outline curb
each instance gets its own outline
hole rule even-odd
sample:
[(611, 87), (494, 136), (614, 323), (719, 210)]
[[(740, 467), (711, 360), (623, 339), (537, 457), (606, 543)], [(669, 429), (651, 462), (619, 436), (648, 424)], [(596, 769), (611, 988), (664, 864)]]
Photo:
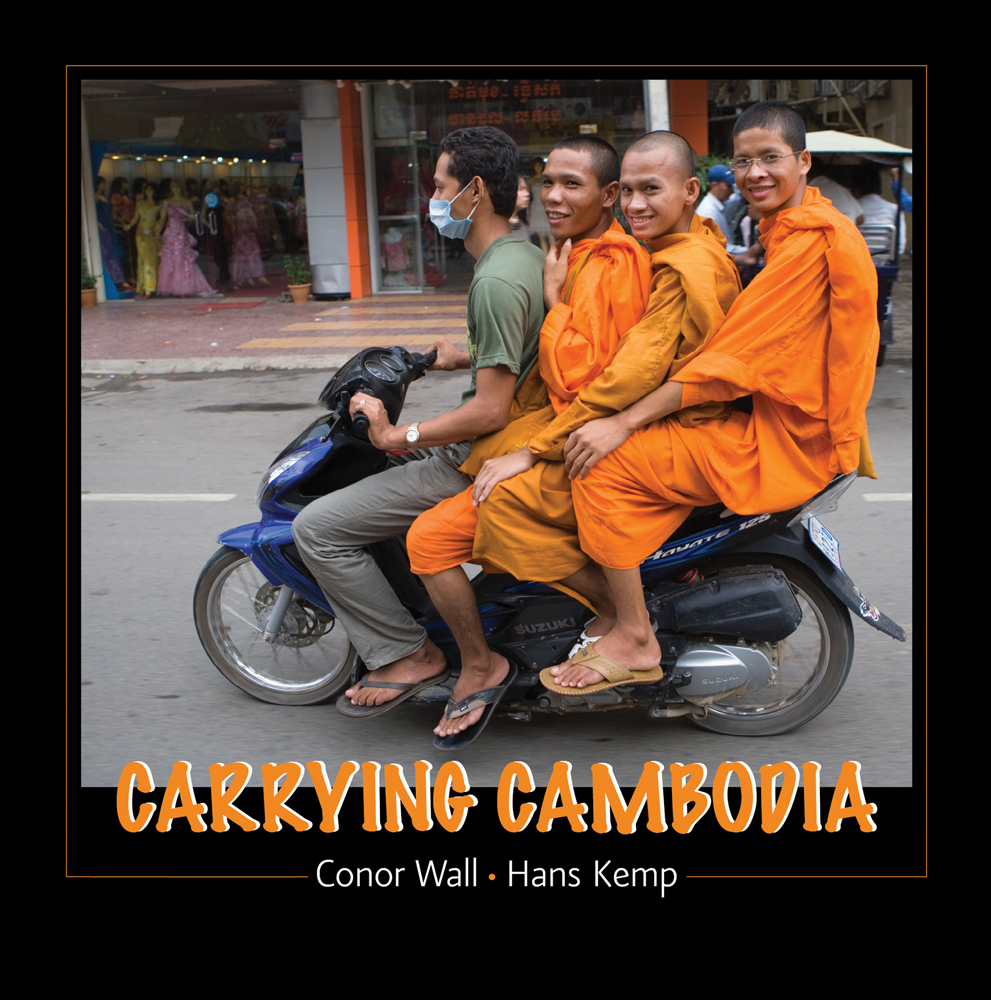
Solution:
[[(347, 353), (303, 356), (242, 357), (151, 359), (83, 360), (81, 366), (81, 375), (155, 375), (217, 373), (247, 371), (274, 371), (317, 370), (336, 371), (358, 351)], [(885, 360), (886, 364), (912, 364), (912, 353), (901, 355), (892, 348), (898, 348), (897, 344), (890, 347)]]
[(276, 355), (268, 357), (247, 357), (243, 356), (202, 358), (83, 360), (81, 364), (82, 375), (97, 374), (173, 374), (279, 370), (336, 370), (357, 352), (316, 355)]

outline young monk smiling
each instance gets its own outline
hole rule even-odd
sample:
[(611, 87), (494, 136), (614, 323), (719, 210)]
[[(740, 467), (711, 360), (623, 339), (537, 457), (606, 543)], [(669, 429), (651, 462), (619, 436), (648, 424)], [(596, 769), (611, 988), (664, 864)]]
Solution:
[[(620, 281), (593, 258), (584, 262), (581, 242), (552, 251), (545, 265), (545, 299), (550, 311), (542, 329), (539, 365), (554, 407), (523, 427), (524, 448), (484, 463), (470, 492), (445, 503), (450, 507), (460, 504), (460, 516), (440, 520), (444, 504), (416, 522), (407, 539), (413, 570), (422, 574), (432, 594), (450, 567), (469, 560), (523, 579), (548, 582), (582, 596), (600, 614), (589, 630), (598, 635), (608, 631), (617, 617), (605, 580), (580, 549), (563, 449), (569, 434), (590, 420), (613, 413), (638, 400), (687, 362), (721, 323), (740, 289), (738, 273), (715, 224), (697, 218), (693, 207), (699, 193), (691, 147), (675, 133), (657, 132), (638, 139), (624, 158), (620, 186), (623, 207), (635, 235), (648, 243), (653, 274), (644, 318), (621, 336), (602, 337), (601, 332), (615, 324)], [(549, 190), (543, 199), (552, 225), (568, 218), (568, 198)], [(683, 415), (688, 423), (722, 414), (729, 409), (717, 402)], [(553, 183), (556, 150), (547, 164)]]
[[(553, 691), (576, 695), (615, 686), (614, 676), (656, 669), (661, 651), (648, 621), (638, 564), (673, 534), (694, 506), (721, 502), (739, 515), (787, 510), (817, 494), (837, 474), (855, 470), (874, 477), (866, 442), (865, 411), (873, 382), (878, 341), (876, 272), (857, 228), (805, 181), (810, 164), (801, 117), (785, 105), (757, 104), (739, 116), (734, 131), (734, 170), (739, 188), (761, 214), (760, 240), (766, 251), (767, 267), (739, 297), (722, 327), (702, 351), (664, 385), (620, 414), (588, 424), (570, 437), (565, 449), (582, 548), (603, 566), (618, 610), (616, 626), (593, 647), (579, 651), (568, 663), (541, 673), (542, 682)], [(671, 414), (688, 405), (727, 401), (753, 393), (753, 415), (734, 411), (726, 419), (687, 427)]]
[[(541, 331), (540, 354), (547, 354), (549, 342), (561, 343), (567, 360), (561, 379), (550, 388), (552, 404), (496, 433), (491, 441), (477, 441), (463, 472), (478, 473), (478, 454), (502, 455), (527, 441), (536, 427), (547, 425), (574, 400), (583, 382), (601, 373), (623, 334), (640, 319), (646, 305), (651, 273), (647, 254), (616, 222), (613, 209), (619, 190), (619, 162), (613, 147), (598, 138), (581, 136), (561, 141), (551, 152), (542, 176), (541, 200), (557, 242), (545, 261), (544, 298), (550, 312)], [(470, 559), (477, 517), (471, 488), (420, 516), (406, 537), (413, 570), (422, 576), (433, 601), (459, 643), (462, 670), (443, 718), (435, 729), (435, 746), (455, 750), (477, 738), (516, 672), (516, 667), (487, 647), (473, 591), (460, 563)], [(603, 578), (596, 573), (589, 586), (604, 592)], [(570, 282), (562, 300), (566, 275)]]

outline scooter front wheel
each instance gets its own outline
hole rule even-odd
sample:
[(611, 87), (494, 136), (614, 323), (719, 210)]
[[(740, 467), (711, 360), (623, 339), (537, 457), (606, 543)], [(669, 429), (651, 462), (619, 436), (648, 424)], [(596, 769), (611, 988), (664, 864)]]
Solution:
[(311, 705), (329, 701), (347, 687), (356, 653), (342, 626), (325, 611), (298, 597), (294, 598), (272, 643), (262, 637), (281, 587), (271, 585), (247, 555), (236, 549), (224, 546), (205, 564), (194, 593), (194, 617), (199, 638), (209, 657), (225, 677), (248, 694), (263, 701), (281, 705)]

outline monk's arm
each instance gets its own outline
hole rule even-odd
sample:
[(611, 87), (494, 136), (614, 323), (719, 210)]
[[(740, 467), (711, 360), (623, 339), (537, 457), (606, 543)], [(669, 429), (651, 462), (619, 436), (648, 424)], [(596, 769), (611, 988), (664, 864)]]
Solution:
[(850, 240), (834, 242), (826, 251), (830, 286), (830, 324), (833, 331), (828, 347), (829, 390), (828, 395), (829, 431), (835, 451), (830, 472), (850, 472), (860, 461), (862, 440), (867, 431), (866, 410), (873, 388), (879, 334), (877, 320), (877, 272), (869, 261), (866, 249)]
[[(571, 434), (563, 446), (562, 452), (570, 478), (584, 477), (599, 459), (621, 445), (634, 431), (647, 424), (676, 412), (682, 405), (682, 383), (669, 381), (625, 409), (609, 417), (592, 420)], [(531, 446), (486, 462), (474, 482), (473, 501), (475, 507), (484, 500), (498, 483), (531, 468), (537, 460)]]
[(542, 431), (531, 439), (529, 447), (535, 457), (558, 462), (564, 458), (564, 445), (570, 434), (590, 421), (608, 417), (626, 408), (663, 383), (684, 340), (683, 331), (686, 303), (686, 296), (677, 275), (673, 271), (661, 276), (654, 286), (643, 318), (622, 337), (615, 355), (605, 370), (581, 389), (571, 404)]
[(750, 390), (742, 388), (727, 380), (714, 378), (707, 381), (699, 382), (688, 382), (684, 383), (683, 402), (684, 407), (699, 406), (706, 403), (719, 402), (728, 402), (748, 394)]
[[(607, 326), (612, 323), (625, 330), (639, 326), (637, 319), (656, 311), (669, 318), (680, 310), (663, 306), (653, 291), (646, 302), (648, 288), (637, 268), (638, 262), (626, 252), (593, 257), (582, 271), (578, 284), (572, 294), (573, 306), (547, 296), (548, 312), (542, 332), (540, 370), (549, 387), (561, 393), (572, 392), (574, 380), (598, 363), (599, 375), (589, 379), (593, 402), (584, 401), (588, 386), (579, 387), (578, 394), (562, 412), (548, 421), (530, 423), (533, 431), (518, 450), (486, 461), (476, 475), (472, 497), (475, 506), (485, 500), (498, 483), (531, 469), (538, 459), (563, 460), (563, 445), (571, 431), (591, 419), (610, 414), (644, 395), (656, 382), (644, 380), (645, 369), (668, 369), (671, 359), (663, 360), (665, 338), (677, 343), (677, 336), (666, 327), (660, 332), (656, 321), (647, 325), (648, 334), (634, 338), (635, 344), (626, 346), (627, 337), (622, 338), (612, 359), (601, 357)], [(558, 345), (559, 354), (548, 355), (550, 342)], [(597, 394), (609, 401), (605, 404), (595, 403)], [(554, 284), (545, 280), (545, 294)], [(545, 260), (545, 279), (551, 269)]]
[(623, 444), (634, 431), (685, 408), (706, 403), (729, 401), (746, 394), (745, 390), (724, 380), (687, 384), (677, 380), (681, 377), (680, 373), (628, 408), (610, 417), (591, 421), (571, 434), (564, 448), (564, 456), (570, 479), (585, 477), (597, 461)]
[(626, 409), (610, 417), (593, 421), (572, 433), (564, 447), (564, 457), (570, 479), (584, 478), (597, 461), (617, 448), (635, 431), (647, 424), (670, 415), (682, 407), (683, 384), (676, 381), (668, 381)]

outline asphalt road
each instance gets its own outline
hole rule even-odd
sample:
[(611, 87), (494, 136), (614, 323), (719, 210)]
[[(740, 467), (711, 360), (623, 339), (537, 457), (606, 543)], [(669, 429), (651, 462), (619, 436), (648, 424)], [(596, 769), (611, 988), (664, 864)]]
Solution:
[[(290, 709), (257, 702), (230, 684), (213, 666), (199, 644), (192, 618), (193, 586), (221, 531), (258, 519), (253, 498), (258, 479), (280, 449), (320, 412), (314, 402), (329, 374), (311, 371), (197, 376), (82, 378), (82, 490), (91, 494), (234, 494), (222, 502), (84, 499), (82, 503), (81, 785), (115, 786), (127, 761), (144, 760), (162, 785), (177, 760), (191, 761), (194, 784), (207, 784), (210, 763), (244, 761), (253, 766), (252, 784), (260, 784), (260, 765), (267, 762), (323, 760), (332, 775), (343, 760), (400, 763), (411, 777), (415, 760), (444, 761), (431, 742), (435, 710), (406, 707), (365, 722), (342, 718), (332, 705)], [(508, 761), (528, 761), (537, 784), (545, 784), (554, 761), (571, 761), (576, 784), (587, 784), (591, 763), (608, 761), (621, 785), (636, 784), (645, 760), (706, 763), (710, 777), (722, 761), (744, 760), (756, 774), (761, 765), (786, 760), (820, 762), (823, 786), (834, 784), (843, 761), (859, 760), (865, 786), (912, 785), (912, 541), (912, 502), (903, 500), (867, 501), (864, 494), (912, 492), (912, 369), (894, 360), (879, 370), (868, 418), (879, 481), (858, 480), (824, 523), (840, 542), (844, 568), (870, 601), (907, 629), (908, 643), (899, 643), (860, 622), (854, 622), (856, 653), (850, 677), (834, 703), (816, 719), (793, 733), (762, 739), (729, 737), (706, 733), (685, 720), (656, 721), (629, 711), (567, 717), (535, 715), (529, 724), (496, 718), (477, 742), (458, 754), (474, 786), (494, 786)], [(423, 419), (456, 406), (467, 376), (433, 372), (410, 389), (405, 417)]]

